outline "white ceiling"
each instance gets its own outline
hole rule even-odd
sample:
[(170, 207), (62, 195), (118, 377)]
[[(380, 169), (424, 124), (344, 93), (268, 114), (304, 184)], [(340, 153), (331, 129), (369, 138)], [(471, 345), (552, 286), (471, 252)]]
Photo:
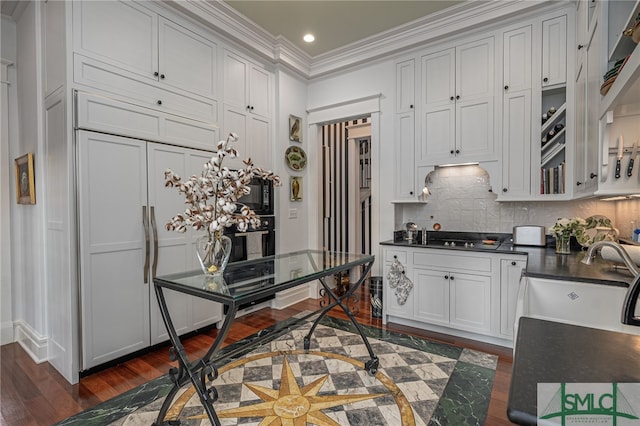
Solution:
[[(269, 33), (274, 36), (282, 36), (312, 57), (328, 52), (413, 21), (463, 2), (465, 0), (453, 0), (443, 1), (433, 0), (387, 1), (379, 0), (373, 1), (355, 0), (294, 0), (282, 1), (260, 0), (225, 0), (226, 3)], [(316, 40), (312, 43), (305, 43), (301, 38), (308, 32), (314, 33)]]

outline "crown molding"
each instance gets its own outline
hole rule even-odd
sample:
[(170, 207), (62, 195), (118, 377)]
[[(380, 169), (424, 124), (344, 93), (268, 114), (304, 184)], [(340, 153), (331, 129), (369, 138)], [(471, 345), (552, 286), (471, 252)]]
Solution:
[(167, 4), (214, 31), (274, 64), (282, 65), (308, 79), (315, 78), (387, 56), (399, 54), (421, 45), (434, 42), (451, 35), (463, 34), (472, 29), (487, 26), (498, 21), (521, 15), (532, 11), (563, 7), (572, 4), (571, 0), (511, 0), (469, 1), (334, 50), (312, 57), (289, 41), (281, 36), (275, 37), (222, 1), (182, 0), (165, 0)]

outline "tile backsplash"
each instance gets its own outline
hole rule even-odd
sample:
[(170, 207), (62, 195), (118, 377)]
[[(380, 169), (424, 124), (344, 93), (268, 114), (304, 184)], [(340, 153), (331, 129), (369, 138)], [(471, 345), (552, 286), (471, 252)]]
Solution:
[(497, 195), (490, 191), (491, 186), (487, 172), (479, 166), (464, 166), (460, 167), (438, 168), (431, 173), (429, 188), (431, 192), (427, 204), (400, 204), (396, 206), (396, 229), (403, 229), (403, 224), (411, 220), (421, 227), (426, 226), (430, 231), (435, 223), (441, 223), (442, 230), (457, 231), (496, 232), (511, 233), (514, 225), (544, 225), (549, 229), (559, 217), (586, 217), (597, 214), (609, 217), (620, 232), (621, 237), (630, 238), (633, 231), (631, 222), (635, 220), (635, 227), (640, 227), (640, 200), (606, 201), (592, 199), (568, 201), (496, 202)]

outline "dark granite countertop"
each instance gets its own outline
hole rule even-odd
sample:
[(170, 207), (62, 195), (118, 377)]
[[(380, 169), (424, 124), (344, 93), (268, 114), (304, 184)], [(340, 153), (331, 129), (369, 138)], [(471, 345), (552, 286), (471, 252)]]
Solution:
[[(601, 256), (596, 256), (591, 265), (586, 265), (581, 262), (586, 252), (579, 247), (573, 247), (573, 252), (568, 255), (560, 255), (555, 253), (555, 247), (514, 246), (510, 241), (510, 234), (491, 234), (499, 237), (500, 244), (497, 248), (489, 250), (482, 248), (449, 247), (440, 245), (431, 245), (409, 244), (406, 240), (398, 241), (389, 240), (379, 243), (383, 245), (391, 245), (400, 247), (423, 248), (442, 250), (504, 254), (527, 255), (527, 267), (523, 275), (530, 277), (583, 282), (628, 287), (633, 280), (633, 276), (627, 270), (614, 268), (612, 262), (604, 260)], [(490, 234), (475, 234), (481, 239)]]
[(522, 425), (537, 425), (537, 383), (640, 383), (640, 336), (573, 325), (526, 317), (522, 317), (519, 322), (507, 411), (509, 419), (513, 422)]

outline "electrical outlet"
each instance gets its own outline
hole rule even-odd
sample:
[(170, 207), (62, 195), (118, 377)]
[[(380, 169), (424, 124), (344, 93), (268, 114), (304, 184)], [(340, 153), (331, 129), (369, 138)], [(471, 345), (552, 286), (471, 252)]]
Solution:
[(289, 216), (288, 214), (289, 219), (293, 219), (297, 218), (297, 209), (295, 208), (291, 209), (289, 209)]

